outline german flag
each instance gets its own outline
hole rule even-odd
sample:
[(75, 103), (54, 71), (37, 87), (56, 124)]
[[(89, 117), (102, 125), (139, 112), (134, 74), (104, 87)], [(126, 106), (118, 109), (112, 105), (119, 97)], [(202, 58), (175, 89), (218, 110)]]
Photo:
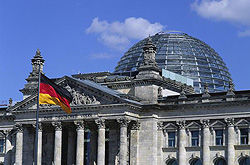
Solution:
[(59, 86), (53, 82), (48, 78), (42, 74), (41, 73), (40, 85), (39, 100), (39, 104), (50, 104), (59, 105), (62, 109), (68, 113), (71, 113), (70, 103), (72, 100), (73, 99), (69, 91), (68, 91), (64, 88)]

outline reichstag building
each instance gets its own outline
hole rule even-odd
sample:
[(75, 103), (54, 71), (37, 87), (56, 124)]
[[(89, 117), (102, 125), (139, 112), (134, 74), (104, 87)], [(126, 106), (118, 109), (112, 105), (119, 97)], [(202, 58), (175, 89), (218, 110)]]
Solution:
[[(204, 42), (187, 34), (180, 32), (160, 32), (137, 43), (124, 53), (113, 72), (82, 73), (52, 79), (55, 83), (67, 89), (74, 96), (71, 104), (72, 114), (67, 114), (59, 106), (51, 105), (40, 105), (38, 131), (38, 165), (250, 165), (250, 90), (236, 91), (228, 69), (222, 59), (216, 51)], [(27, 82), (20, 91), (23, 95), (23, 100), (14, 104), (10, 98), (8, 107), (0, 109), (0, 162), (7, 165), (33, 165), (34, 161), (38, 76), (38, 67), (41, 63), (41, 72), (46, 67), (44, 58), (38, 49), (31, 61), (32, 68), (26, 80)]]

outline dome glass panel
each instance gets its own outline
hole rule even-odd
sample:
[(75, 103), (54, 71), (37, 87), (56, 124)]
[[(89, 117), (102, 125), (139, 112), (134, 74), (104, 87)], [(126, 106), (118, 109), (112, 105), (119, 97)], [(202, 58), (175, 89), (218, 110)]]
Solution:
[[(160, 32), (151, 37), (153, 42), (156, 47), (156, 61), (159, 67), (173, 72), (192, 79), (194, 80), (194, 88), (197, 93), (203, 93), (204, 85), (207, 84), (210, 92), (219, 92), (228, 90), (229, 81), (232, 81), (231, 76), (226, 65), (216, 51), (204, 42), (189, 35), (181, 32)], [(115, 69), (115, 73), (134, 71), (138, 69), (143, 59), (143, 45), (147, 42), (148, 38), (143, 39), (145, 40), (140, 41), (130, 48), (123, 56), (118, 63)]]

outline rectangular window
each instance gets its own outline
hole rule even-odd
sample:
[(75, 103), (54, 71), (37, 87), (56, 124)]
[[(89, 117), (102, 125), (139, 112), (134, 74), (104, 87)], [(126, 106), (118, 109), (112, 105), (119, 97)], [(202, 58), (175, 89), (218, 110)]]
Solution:
[(4, 151), (4, 139), (2, 137), (0, 140), (0, 153), (3, 153)]
[(215, 130), (216, 140), (216, 145), (223, 145), (223, 130)]
[(241, 140), (241, 144), (248, 144), (248, 129), (240, 129), (241, 137), (240, 136)]
[(175, 147), (175, 132), (168, 132), (168, 147)]
[(192, 146), (199, 146), (199, 131), (191, 131), (191, 142)]

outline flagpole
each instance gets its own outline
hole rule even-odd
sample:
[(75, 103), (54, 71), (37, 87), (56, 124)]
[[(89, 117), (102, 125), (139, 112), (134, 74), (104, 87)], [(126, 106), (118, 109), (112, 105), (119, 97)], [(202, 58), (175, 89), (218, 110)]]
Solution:
[(39, 63), (38, 78), (38, 90), (37, 101), (37, 105), (36, 120), (36, 128), (35, 143), (35, 147), (34, 160), (34, 164), (37, 165), (38, 155), (38, 129), (39, 125), (38, 127), (39, 121), (39, 101), (40, 85), (41, 74), (40, 71), (40, 61)]

